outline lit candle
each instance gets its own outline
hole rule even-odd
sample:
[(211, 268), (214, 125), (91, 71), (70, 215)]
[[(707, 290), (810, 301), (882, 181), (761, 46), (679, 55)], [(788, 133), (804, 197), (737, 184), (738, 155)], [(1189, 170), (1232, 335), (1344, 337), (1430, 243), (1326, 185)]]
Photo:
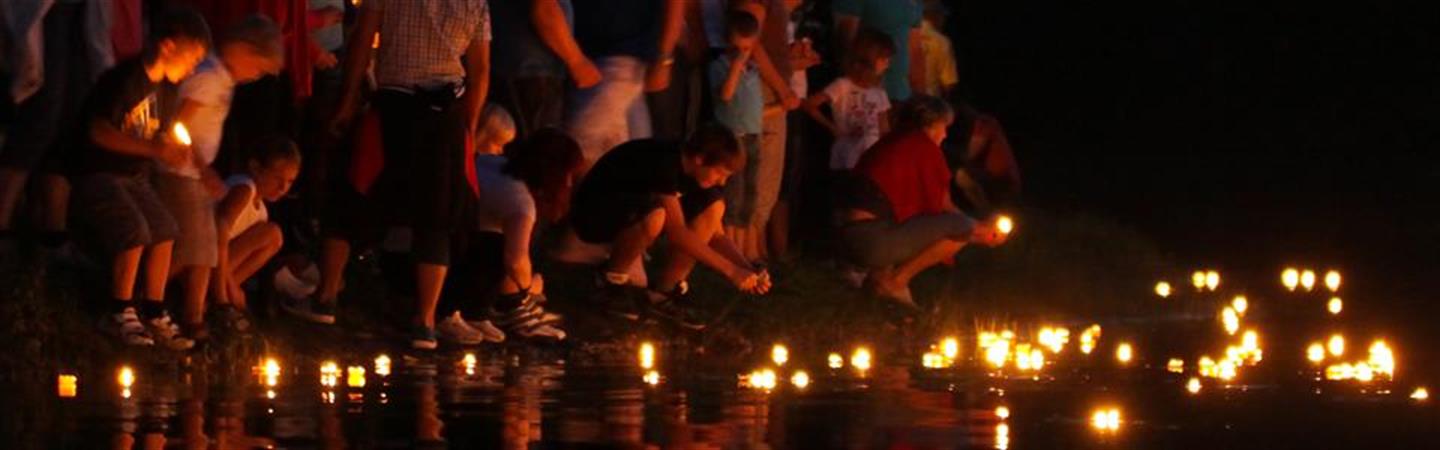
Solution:
[(187, 146), (192, 144), (192, 140), (188, 130), (183, 123), (176, 122), (172, 128), (172, 131), (176, 141)]
[(1343, 336), (1339, 334), (1331, 335), (1327, 345), (1327, 348), (1332, 356), (1336, 357), (1343, 356), (1345, 349), (1345, 340)]
[(1341, 274), (1337, 271), (1331, 270), (1326, 273), (1324, 280), (1326, 287), (1332, 292), (1337, 292), (1340, 287), (1342, 280)]
[(870, 350), (865, 347), (858, 347), (852, 354), (850, 362), (851, 366), (862, 372), (867, 371), (872, 367), (872, 356)]
[(1232, 303), (1232, 307), (1237, 313), (1241, 315), (1245, 314), (1248, 309), (1248, 299), (1243, 296), (1238, 296), (1233, 299)]
[(391, 360), (387, 355), (381, 354), (376, 357), (374, 361), (374, 372), (378, 375), (384, 377), (390, 375), (391, 371)]
[(1286, 268), (1282, 273), (1282, 284), (1290, 291), (1294, 291), (1299, 284), (1300, 278), (1300, 274), (1298, 270), (1294, 268)]
[(1411, 399), (1416, 401), (1423, 402), (1428, 400), (1429, 396), (1427, 388), (1423, 387), (1419, 387), (1414, 390), (1410, 396)]
[(1014, 230), (1014, 222), (1012, 218), (1006, 215), (999, 215), (996, 220), (996, 229), (1003, 235), (1008, 235)]
[(784, 345), (776, 344), (772, 348), (772, 361), (778, 366), (783, 366), (788, 360), (788, 350)]
[(1301, 286), (1307, 291), (1313, 290), (1316, 282), (1316, 275), (1314, 271), (1308, 269), (1301, 272), (1300, 282)]
[(1331, 315), (1337, 315), (1341, 313), (1343, 309), (1343, 300), (1338, 297), (1332, 297), (1329, 301), (1327, 305), (1327, 309)]
[(354, 388), (361, 388), (365, 386), (366, 382), (366, 371), (364, 367), (356, 365), (358, 366), (351, 366), (347, 368), (347, 386)]
[(1206, 288), (1211, 291), (1215, 291), (1218, 287), (1221, 281), (1220, 275), (1217, 271), (1211, 270), (1206, 273), (1205, 282)]
[(1188, 381), (1186, 385), (1186, 389), (1191, 395), (1197, 394), (1201, 391), (1202, 385), (1199, 379), (1195, 377), (1191, 377)]
[(1117, 347), (1116, 354), (1117, 360), (1123, 365), (1128, 365), (1133, 358), (1133, 347), (1128, 343), (1122, 343)]
[(828, 353), (827, 360), (828, 366), (832, 369), (841, 369), (844, 365), (844, 358), (837, 353)]
[(1308, 360), (1313, 363), (1318, 364), (1324, 360), (1326, 352), (1325, 346), (1317, 342), (1311, 344), (1307, 347), (1306, 354)]
[(959, 342), (957, 338), (953, 337), (948, 337), (942, 340), (940, 347), (941, 353), (946, 359), (953, 361), (958, 357), (960, 349), (959, 348)]
[(654, 345), (648, 341), (641, 344), (639, 352), (639, 364), (642, 369), (650, 369), (654, 368), (656, 351)]
[(1008, 419), (1010, 417), (1011, 413), (1008, 407), (1004, 406), (1000, 406), (996, 408), (994, 413), (996, 417), (1002, 420)]
[(658, 385), (660, 382), (660, 375), (658, 371), (654, 370), (649, 370), (644, 375), (642, 379), (647, 385), (654, 386)]
[(1167, 298), (1171, 295), (1172, 291), (1172, 287), (1169, 283), (1164, 281), (1159, 281), (1155, 286), (1155, 293), (1162, 298)]
[(809, 386), (811, 381), (809, 375), (805, 371), (801, 370), (802, 371), (797, 371), (792, 375), (791, 380), (792, 385), (801, 390), (805, 389)]

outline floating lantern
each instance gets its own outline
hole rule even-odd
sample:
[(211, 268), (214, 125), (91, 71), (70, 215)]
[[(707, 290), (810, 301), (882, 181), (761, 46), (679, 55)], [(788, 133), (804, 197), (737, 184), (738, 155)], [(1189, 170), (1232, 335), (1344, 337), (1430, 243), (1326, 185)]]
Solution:
[(1235, 360), (1227, 359), (1219, 362), (1216, 368), (1216, 377), (1224, 381), (1232, 381), (1238, 376), (1238, 368)]
[(1010, 353), (1010, 342), (1007, 340), (1001, 340), (985, 348), (985, 360), (994, 368), (998, 369), (1004, 366), (1005, 362), (1009, 361)]
[(1233, 335), (1238, 331), (1240, 324), (1239, 315), (1233, 307), (1226, 306), (1222, 311), (1221, 318), (1224, 329), (1229, 335)]
[(172, 128), (173, 135), (177, 142), (187, 146), (192, 144), (192, 140), (188, 130), (183, 123), (176, 122)]
[(1345, 340), (1343, 336), (1339, 334), (1334, 334), (1329, 339), (1327, 343), (1327, 348), (1331, 356), (1338, 357), (1343, 356), (1345, 349)]
[(57, 378), (57, 395), (61, 398), (73, 398), (77, 396), (78, 392), (78, 376), (73, 374), (60, 374)]
[(1326, 350), (1325, 346), (1317, 342), (1311, 344), (1307, 347), (1306, 354), (1307, 358), (1310, 362), (1318, 364), (1324, 360), (1326, 354)]
[(642, 376), (642, 381), (648, 385), (653, 386), (657, 386), (660, 382), (660, 375), (658, 371), (654, 370), (649, 370)]
[(264, 384), (268, 387), (274, 387), (278, 385), (279, 377), (281, 373), (281, 367), (277, 359), (272, 357), (264, 360), (261, 373), (263, 377)]
[(937, 369), (946, 367), (944, 355), (934, 352), (927, 352), (922, 355), (922, 367), (930, 369)]
[(639, 364), (642, 369), (653, 369), (655, 365), (656, 350), (653, 344), (649, 342), (643, 342), (640, 347), (638, 356), (639, 360)]
[(958, 359), (960, 348), (959, 340), (954, 337), (948, 337), (943, 339), (940, 346), (940, 354), (945, 358), (952, 361)]
[(811, 381), (810, 376), (805, 371), (801, 370), (802, 371), (797, 371), (792, 375), (791, 380), (792, 385), (798, 389), (804, 390), (810, 385)]
[(869, 370), (872, 366), (872, 356), (870, 350), (867, 348), (862, 346), (857, 348), (852, 354), (850, 361), (850, 365), (862, 373)]
[(837, 353), (831, 352), (827, 357), (828, 366), (832, 369), (841, 369), (844, 365), (844, 358)]
[(1395, 370), (1395, 358), (1393, 352), (1387, 344), (1382, 340), (1376, 340), (1369, 348), (1369, 363), (1377, 374), (1393, 378)]
[(1080, 338), (1080, 348), (1083, 354), (1090, 354), (1096, 346), (1098, 340), (1101, 336), (1102, 332), (1100, 325), (1096, 324), (1091, 326), (1082, 332)]
[(769, 368), (757, 370), (752, 372), (744, 379), (742, 384), (752, 388), (768, 391), (774, 390), (777, 386), (777, 377), (775, 371)]
[(1244, 296), (1237, 296), (1232, 300), (1231, 307), (1240, 315), (1244, 315), (1248, 310), (1248, 299)]
[(1164, 281), (1159, 281), (1155, 286), (1155, 293), (1162, 298), (1167, 298), (1171, 295), (1172, 291), (1172, 287), (1169, 283)]
[(1197, 394), (1201, 391), (1202, 387), (1201, 381), (1195, 377), (1191, 377), (1186, 384), (1186, 388), (1187, 392), (1193, 395)]
[(1282, 278), (1282, 283), (1288, 290), (1293, 292), (1299, 284), (1300, 280), (1300, 272), (1294, 268), (1286, 268), (1282, 273), (1281, 280)]
[(771, 357), (773, 362), (778, 366), (782, 366), (789, 360), (789, 354), (788, 350), (784, 345), (776, 344), (772, 348)]
[(1338, 292), (1341, 285), (1342, 279), (1341, 274), (1337, 271), (1332, 270), (1325, 273), (1324, 282), (1328, 290), (1332, 292)]
[(1211, 291), (1215, 291), (1219, 287), (1221, 280), (1220, 275), (1217, 271), (1211, 270), (1206, 273), (1205, 278), (1205, 285), (1207, 289)]
[(1096, 431), (1112, 433), (1118, 431), (1120, 426), (1120, 411), (1116, 408), (1104, 408), (1095, 411), (1092, 415), (1091, 425)]
[(1337, 381), (1350, 379), (1354, 377), (1354, 368), (1348, 363), (1341, 363), (1328, 366), (1325, 372), (1325, 379), (1333, 381)]
[(1167, 363), (1167, 371), (1173, 373), (1179, 374), (1184, 372), (1184, 360), (1177, 358), (1170, 358)]
[(379, 354), (374, 361), (374, 372), (378, 375), (384, 377), (391, 375), (391, 360), (386, 354)]
[(1122, 343), (1117, 346), (1116, 355), (1116, 359), (1123, 365), (1128, 365), (1133, 358), (1133, 347), (1128, 343)]
[(325, 361), (320, 368), (320, 384), (325, 387), (330, 388), (336, 387), (338, 384), (338, 379), (340, 375), (340, 369), (335, 361)]
[(1300, 284), (1307, 292), (1312, 291), (1315, 286), (1316, 280), (1316, 275), (1314, 271), (1307, 269), (1302, 272), (1300, 278)]
[(354, 388), (363, 388), (366, 384), (366, 371), (364, 367), (356, 365), (347, 368), (347, 386)]
[(1337, 315), (1341, 313), (1343, 309), (1343, 300), (1338, 297), (1332, 297), (1329, 301), (1327, 305), (1327, 309), (1331, 315)]
[(1204, 290), (1206, 286), (1207, 276), (1206, 272), (1202, 271), (1195, 271), (1192, 275), (1192, 283), (1197, 290)]

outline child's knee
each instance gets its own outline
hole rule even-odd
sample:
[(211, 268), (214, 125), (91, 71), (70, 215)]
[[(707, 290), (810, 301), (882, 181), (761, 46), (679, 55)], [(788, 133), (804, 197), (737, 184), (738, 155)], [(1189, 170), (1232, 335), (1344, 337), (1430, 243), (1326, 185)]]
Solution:
[(666, 217), (664, 209), (655, 209), (646, 215), (642, 223), (648, 236), (653, 237), (658, 236), (664, 228)]
[(280, 226), (272, 222), (267, 222), (260, 225), (264, 246), (268, 248), (278, 249), (283, 246), (284, 239), (282, 230)]

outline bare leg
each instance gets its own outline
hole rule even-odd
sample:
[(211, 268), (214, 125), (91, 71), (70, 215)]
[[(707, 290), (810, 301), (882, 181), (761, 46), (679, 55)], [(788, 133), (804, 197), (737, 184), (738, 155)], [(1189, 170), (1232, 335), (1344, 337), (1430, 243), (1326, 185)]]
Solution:
[(168, 278), (173, 246), (173, 241), (167, 241), (148, 247), (145, 253), (144, 269), (146, 300), (164, 300), (165, 296), (166, 282)]
[(433, 328), (435, 320), (435, 314), (443, 286), (445, 277), (448, 271), (448, 266), (436, 264), (422, 263), (416, 265), (417, 289), (417, 305), (416, 316), (414, 320), (415, 324)]
[(2, 168), (0, 172), (0, 230), (12, 230), (12, 224), (16, 209), (28, 178), (28, 171), (11, 168)]
[(350, 255), (351, 246), (347, 240), (332, 238), (325, 238), (322, 244), (322, 253), (320, 263), (320, 284), (316, 299), (323, 303), (334, 304), (338, 297), (343, 279), (343, 274)]
[(205, 297), (210, 286), (211, 272), (210, 268), (198, 266), (187, 266), (183, 272), (184, 292), (184, 323), (189, 324), (198, 324), (203, 322), (205, 310)]
[(231, 241), (229, 250), (230, 264), (232, 276), (231, 282), (237, 286), (243, 284), (263, 267), (279, 250), (283, 244), (283, 235), (281, 229), (273, 223), (263, 223), (246, 231)]
[[(696, 264), (696, 260), (678, 249), (678, 247), (672, 246), (665, 266), (660, 273), (659, 277), (654, 285), (656, 289), (665, 292), (672, 290), (679, 282), (686, 279)], [(722, 202), (716, 202), (686, 224), (703, 240), (709, 243), (722, 228), (721, 220), (724, 216), (725, 206)]]
[(770, 256), (777, 260), (786, 260), (789, 256), (789, 241), (788, 236), (790, 224), (789, 215), (789, 205), (787, 201), (782, 200), (777, 203), (766, 227), (766, 234), (767, 248)]
[(645, 216), (642, 220), (622, 231), (615, 241), (606, 270), (612, 273), (628, 273), (633, 264), (640, 259), (643, 252), (650, 247), (662, 231), (665, 223), (665, 212), (661, 209), (655, 209)]
[(137, 246), (120, 252), (114, 258), (112, 266), (112, 298), (127, 301), (133, 299), (134, 289), (144, 248)]
[(965, 243), (960, 241), (948, 239), (942, 239), (927, 247), (915, 256), (895, 267), (894, 271), (884, 272), (877, 272), (875, 281), (878, 288), (885, 292), (898, 292), (907, 289), (911, 280), (922, 271), (946, 261), (964, 247)]
[(42, 231), (57, 232), (67, 231), (68, 209), (71, 191), (71, 186), (65, 177), (56, 175), (45, 174), (40, 176), (41, 189), (43, 197), (42, 202), (42, 213), (40, 221), (40, 227)]
[(604, 246), (586, 243), (579, 238), (572, 229), (566, 229), (562, 236), (559, 243), (551, 253), (551, 258), (561, 262), (580, 265), (595, 265), (604, 261), (606, 257), (606, 250)]

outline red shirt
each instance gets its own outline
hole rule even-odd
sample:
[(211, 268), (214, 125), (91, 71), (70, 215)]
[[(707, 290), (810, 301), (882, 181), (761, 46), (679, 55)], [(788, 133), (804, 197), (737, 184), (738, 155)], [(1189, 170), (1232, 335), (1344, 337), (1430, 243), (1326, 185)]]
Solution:
[(863, 154), (854, 169), (856, 173), (870, 179), (889, 202), (896, 223), (901, 223), (917, 215), (939, 214), (945, 211), (951, 174), (941, 149), (922, 132), (893, 133), (883, 138)]

